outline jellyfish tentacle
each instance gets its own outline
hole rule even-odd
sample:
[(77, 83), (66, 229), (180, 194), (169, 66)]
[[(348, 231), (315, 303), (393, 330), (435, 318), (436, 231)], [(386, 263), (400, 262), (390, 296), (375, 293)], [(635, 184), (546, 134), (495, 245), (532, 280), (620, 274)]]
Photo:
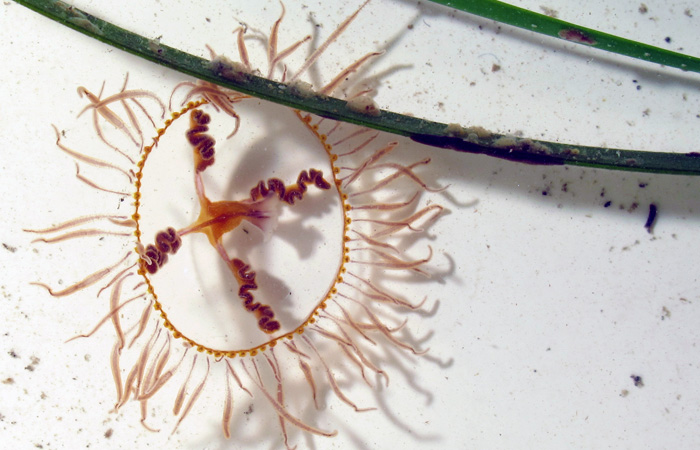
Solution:
[(432, 249), (429, 245), (429, 254), (426, 258), (413, 260), (404, 260), (385, 252), (372, 247), (360, 248), (352, 249), (359, 251), (368, 251), (379, 257), (378, 261), (370, 260), (366, 261), (362, 260), (352, 260), (354, 263), (379, 267), (389, 270), (410, 270), (427, 277), (431, 277), (429, 273), (420, 268), (424, 264), (430, 261), (432, 257)]
[(156, 327), (150, 338), (143, 347), (136, 362), (128, 373), (122, 392), (122, 396), (117, 398), (117, 402), (114, 407), (113, 411), (116, 412), (125, 404), (131, 395), (133, 390), (133, 386), (136, 381), (137, 386), (139, 386), (141, 382), (144, 368), (153, 345), (159, 334), (159, 329)]
[(77, 230), (53, 237), (49, 238), (47, 237), (35, 238), (32, 242), (54, 243), (73, 239), (94, 236), (118, 236), (127, 237), (132, 235), (132, 233), (126, 232), (119, 232), (107, 231), (99, 229), (84, 229), (80, 230)]
[(81, 225), (86, 223), (104, 219), (111, 221), (118, 220), (127, 220), (128, 216), (100, 214), (83, 216), (63, 222), (55, 226), (41, 229), (23, 229), (24, 232), (37, 233), (37, 234), (52, 233)]
[(337, 435), (337, 430), (330, 432), (324, 431), (313, 427), (305, 423), (291, 414), (288, 410), (273, 397), (264, 385), (254, 358), (251, 362), (255, 370), (255, 378), (251, 373), (245, 364), (245, 361), (241, 360), (241, 364), (244, 370), (273, 407), (278, 415), (282, 417), (289, 422), (302, 430), (312, 434), (328, 437), (332, 437)]
[[(310, 34), (292, 44), (285, 49), (278, 53), (277, 49), (279, 28), (285, 15), (285, 9), (284, 5), (281, 1), (280, 4), (282, 9), (279, 17), (272, 26), (268, 43), (268, 71), (267, 78), (272, 79), (275, 68), (279, 62), (283, 61), (288, 56), (296, 50), (300, 46), (311, 39)], [(286, 77), (286, 65), (283, 72), (282, 82), (284, 82)]]
[(132, 174), (114, 164), (83, 154), (69, 148), (61, 143), (61, 136), (56, 126), (52, 124), (56, 135), (56, 144), (59, 148), (61, 150), (77, 160), (96, 167), (107, 168), (120, 172), (126, 176), (131, 184), (132, 180)]
[(138, 323), (138, 328), (136, 332), (128, 346), (130, 349), (136, 341), (142, 334), (145, 330), (148, 324), (148, 320), (150, 317), (153, 302), (151, 300), (145, 305)]
[(427, 217), (422, 224), (428, 224), (436, 220), (440, 215), (444, 209), (442, 206), (435, 204), (427, 206), (408, 217), (400, 220), (394, 221), (374, 219), (358, 218), (354, 219), (355, 222), (365, 222), (384, 226), (385, 228), (377, 231), (369, 237), (375, 239), (386, 236), (392, 235), (401, 230), (406, 228), (414, 232), (420, 232), (425, 230), (422, 228), (416, 228), (415, 223), (427, 215)]
[(310, 340), (305, 336), (301, 336), (302, 339), (313, 352), (321, 363), (326, 373), (328, 382), (331, 388), (339, 399), (353, 408), (357, 412), (365, 412), (377, 409), (375, 407), (365, 408), (360, 408), (343, 393), (337, 383), (335, 376), (326, 362), (322, 357), (320, 353)]
[(97, 190), (109, 193), (115, 194), (121, 197), (126, 197), (130, 195), (129, 193), (122, 191), (118, 191), (100, 186), (96, 183), (88, 178), (80, 174), (79, 164), (75, 161), (76, 169), (76, 178), (87, 185)]
[[(347, 157), (356, 153), (360, 151), (366, 147), (370, 144), (379, 136), (379, 132), (374, 132), (371, 136), (360, 143), (351, 149), (345, 152), (336, 154), (340, 158)], [(342, 144), (347, 141), (349, 141), (356, 137), (364, 135), (364, 134), (373, 132), (374, 130), (367, 128), (356, 131), (330, 144), (334, 147), (338, 146)], [(326, 135), (331, 136), (330, 132)]]
[(228, 369), (223, 377), (225, 377), (226, 393), (225, 401), (222, 418), (222, 430), (226, 439), (230, 439), (231, 435), (230, 431), (230, 427), (233, 411), (233, 396), (230, 383), (230, 377)]
[(145, 294), (140, 294), (125, 301), (118, 305), (114, 308), (97, 323), (89, 333), (77, 335), (64, 342), (67, 343), (80, 338), (86, 338), (90, 337), (95, 333), (109, 320), (116, 314), (125, 306), (133, 301), (141, 298), (145, 296)]
[(423, 190), (434, 193), (443, 191), (448, 187), (434, 188), (427, 186), (413, 170), (416, 167), (420, 165), (428, 165), (431, 161), (430, 157), (406, 166), (394, 163), (387, 163), (374, 165), (371, 169), (394, 169), (393, 173), (380, 180), (369, 188), (362, 191), (355, 192), (350, 196), (355, 197), (378, 191), (400, 177), (405, 176), (420, 186)]
[(45, 288), (51, 296), (58, 297), (67, 296), (92, 285), (103, 279), (117, 267), (123, 263), (129, 256), (132, 252), (126, 252), (128, 253), (115, 264), (97, 271), (89, 275), (83, 279), (75, 283), (60, 291), (55, 290), (46, 284), (38, 282), (31, 282), (30, 284)]
[(387, 211), (398, 210), (402, 208), (406, 207), (414, 202), (419, 196), (420, 192), (416, 192), (410, 199), (404, 202), (388, 203), (381, 203), (383, 202), (357, 205), (353, 205), (353, 210), (372, 210)]
[(200, 395), (208, 379), (211, 364), (209, 359), (207, 357), (207, 369), (205, 374), (200, 384), (196, 387), (182, 413), (171, 434), (174, 434), (177, 429), (182, 422), (186, 417), (194, 404)]
[[(143, 145), (143, 133), (136, 117), (126, 100), (132, 100), (153, 124), (153, 118), (137, 99), (141, 97), (151, 98), (157, 102), (161, 109), (161, 117), (164, 117), (166, 109), (165, 105), (160, 98), (151, 92), (144, 90), (125, 90), (129, 78), (127, 72), (122, 89), (117, 93), (102, 100), (102, 93), (104, 89), (104, 82), (98, 96), (81, 86), (77, 89), (80, 97), (86, 96), (90, 103), (77, 115), (79, 116), (91, 109), (93, 110), (93, 125), (98, 136), (105, 144), (129, 160), (131, 164), (136, 163), (128, 154), (106, 139), (99, 121), (100, 116), (130, 139), (133, 143), (139, 147)], [(140, 140), (136, 138), (123, 119), (107, 106), (118, 101), (125, 111), (128, 121), (139, 136)]]
[(347, 17), (315, 51), (307, 58), (299, 70), (295, 73), (290, 82), (294, 82), (310, 68), (323, 53), (327, 48), (330, 45), (343, 33), (360, 12), (370, 1), (366, 0), (354, 13)]
[(379, 52), (370, 52), (363, 56), (344, 69), (330, 82), (320, 89), (320, 93), (324, 95), (332, 96), (333, 92), (346, 80), (349, 75), (355, 72), (365, 63), (371, 58), (382, 55), (385, 52), (381, 51)]
[(417, 304), (413, 304), (395, 295), (389, 293), (367, 280), (361, 278), (348, 270), (347, 274), (357, 280), (369, 289), (369, 292), (365, 291), (358, 287), (350, 283), (346, 280), (343, 281), (343, 284), (347, 285), (361, 294), (365, 297), (371, 300), (394, 305), (412, 310), (420, 309), (427, 299), (427, 296), (424, 300)]
[(363, 174), (365, 170), (373, 166), (378, 161), (384, 157), (392, 151), (398, 146), (398, 142), (394, 141), (377, 150), (362, 162), (361, 165), (355, 168), (345, 167), (340, 167), (340, 169), (349, 170), (351, 173), (339, 179), (343, 182), (343, 186), (346, 188)]
[(233, 377), (240, 389), (244, 391), (251, 397), (253, 397), (253, 394), (244, 386), (243, 385), (240, 378), (233, 367), (232, 366), (229, 360), (225, 360), (227, 367), (228, 373), (229, 371), (232, 377)]
[(311, 368), (308, 363), (302, 360), (300, 356), (298, 356), (299, 367), (303, 374), (307, 383), (310, 387), (315, 407), (318, 411), (319, 407), (317, 397), (317, 389), (316, 385)]

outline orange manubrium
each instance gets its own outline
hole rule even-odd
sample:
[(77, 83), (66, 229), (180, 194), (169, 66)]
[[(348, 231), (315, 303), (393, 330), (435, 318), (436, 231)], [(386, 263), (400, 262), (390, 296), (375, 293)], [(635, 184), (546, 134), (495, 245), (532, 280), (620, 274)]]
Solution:
[(255, 222), (255, 219), (260, 219), (267, 218), (264, 212), (255, 209), (255, 204), (248, 204), (238, 201), (225, 201), (211, 202), (208, 198), (204, 197), (200, 199), (200, 214), (197, 220), (194, 224), (187, 228), (187, 232), (200, 232), (207, 235), (212, 246), (216, 248), (221, 241), (222, 236), (238, 227), (244, 219)]

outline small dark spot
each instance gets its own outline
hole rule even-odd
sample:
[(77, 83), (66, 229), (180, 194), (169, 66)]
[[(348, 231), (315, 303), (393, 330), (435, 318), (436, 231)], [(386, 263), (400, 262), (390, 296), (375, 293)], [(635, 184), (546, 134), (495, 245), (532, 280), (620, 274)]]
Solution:
[(17, 248), (8, 244), (4, 243), (2, 244), (4, 248), (12, 253), (16, 252)]
[(642, 88), (642, 86), (641, 85), (637, 85), (636, 88), (636, 90), (640, 91)]
[(612, 203), (611, 201), (607, 201), (604, 205), (605, 209), (606, 208), (610, 207)]
[(7, 353), (13, 358), (19, 358), (19, 355), (13, 350), (11, 350)]
[(638, 9), (640, 14), (646, 14), (648, 12), (648, 8), (643, 2)]
[(493, 64), (492, 67), (492, 72), (496, 72), (501, 70), (501, 66), (497, 64)]
[(413, 24), (409, 24), (407, 27), (407, 29), (411, 30), (415, 27), (414, 26)]
[(652, 234), (653, 232), (653, 227), (654, 227), (657, 215), (657, 209), (656, 205), (652, 203), (652, 204), (649, 205), (649, 212), (647, 220), (644, 226), (647, 229), (648, 233)]
[(637, 185), (641, 188), (645, 188), (648, 184), (649, 183), (641, 182)]
[[(208, 18), (205, 18), (206, 21), (210, 23), (211, 21), (211, 19), (207, 17)], [(107, 430), (111, 432), (111, 430), (111, 429), (109, 430)], [(110, 434), (111, 436), (111, 433)]]
[(548, 191), (547, 190), (543, 190), (542, 193), (543, 196), (547, 196), (548, 195)]
[(104, 433), (104, 437), (108, 439), (112, 436), (113, 432), (113, 430), (114, 429), (110, 428)]
[(668, 36), (664, 39), (666, 43), (671, 43), (672, 40), (670, 36), (669, 38)]
[(640, 388), (645, 386), (644, 385), (644, 384), (641, 376), (633, 374), (629, 377), (633, 380), (635, 386)]
[(15, 383), (14, 379), (11, 377), (5, 378), (7, 379), (2, 380), (2, 384), (10, 385)]

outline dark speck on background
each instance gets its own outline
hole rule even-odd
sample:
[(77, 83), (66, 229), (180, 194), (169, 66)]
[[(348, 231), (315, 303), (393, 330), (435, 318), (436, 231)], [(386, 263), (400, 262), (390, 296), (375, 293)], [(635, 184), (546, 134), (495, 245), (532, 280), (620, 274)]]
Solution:
[(640, 388), (643, 387), (644, 387), (644, 385), (642, 377), (638, 375), (633, 374), (629, 377), (633, 380), (635, 386)]
[(653, 227), (654, 227), (657, 215), (657, 209), (656, 205), (652, 203), (652, 204), (649, 205), (649, 214), (646, 222), (644, 226), (650, 234), (653, 233)]

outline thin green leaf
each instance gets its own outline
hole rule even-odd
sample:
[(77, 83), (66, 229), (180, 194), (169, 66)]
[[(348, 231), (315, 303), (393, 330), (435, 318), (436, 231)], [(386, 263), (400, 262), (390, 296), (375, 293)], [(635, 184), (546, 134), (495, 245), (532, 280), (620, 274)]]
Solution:
[(674, 52), (584, 27), (495, 0), (429, 0), (434, 2), (472, 14), (541, 34), (630, 57), (684, 70), (700, 73), (700, 58)]

